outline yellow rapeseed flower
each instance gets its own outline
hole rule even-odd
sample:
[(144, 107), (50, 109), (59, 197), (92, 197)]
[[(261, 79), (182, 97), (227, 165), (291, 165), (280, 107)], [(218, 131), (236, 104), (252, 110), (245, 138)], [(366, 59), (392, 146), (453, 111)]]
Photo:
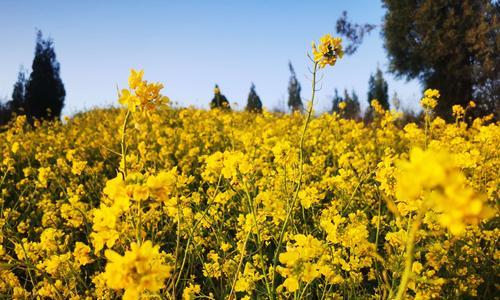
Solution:
[(160, 83), (149, 83), (145, 80), (142, 79), (144, 73), (142, 70), (138, 72), (132, 69), (129, 79), (129, 89), (122, 89), (119, 94), (119, 103), (127, 107), (130, 111), (134, 112), (138, 110), (142, 112), (155, 109), (158, 106), (169, 102), (168, 97), (161, 95), (160, 91), (164, 86)]
[(434, 210), (439, 213), (439, 220), (441, 224), (449, 229), (452, 234), (459, 235), (464, 233), (467, 224), (478, 224), (479, 221), (489, 215), (489, 210), (483, 202), (483, 196), (475, 193), (467, 184), (465, 177), (458, 169), (450, 158), (449, 154), (443, 152), (430, 150), (426, 151), (416, 148), (411, 151), (409, 161), (401, 162), (399, 166), (400, 172), (397, 178), (397, 193), (398, 200), (415, 206), (415, 210), (424, 210), (429, 209)]
[(91, 262), (93, 260), (89, 257), (90, 251), (90, 247), (83, 243), (79, 242), (75, 243), (75, 248), (73, 252), (73, 257), (74, 255), (75, 259), (80, 266), (85, 265)]
[(438, 90), (434, 89), (427, 89), (424, 93), (424, 98), (421, 99), (420, 103), (422, 107), (426, 110), (433, 110), (437, 105), (440, 94)]
[(327, 34), (320, 38), (320, 42), (318, 46), (313, 42), (312, 44), (313, 52), (313, 60), (319, 64), (320, 68), (324, 68), (327, 65), (334, 66), (338, 59), (342, 58), (344, 53), (341, 42), (342, 42), (342, 38), (335, 38), (330, 35), (331, 34)]
[(108, 261), (105, 268), (104, 277), (108, 286), (113, 289), (118, 290), (125, 289), (123, 299), (139, 299), (144, 292), (158, 292), (163, 286), (164, 281), (169, 277), (172, 267), (164, 263), (164, 255), (159, 252), (159, 246), (153, 246), (152, 241), (146, 241), (140, 245), (136, 243), (132, 243), (129, 250), (125, 252), (123, 256), (112, 250), (108, 250), (104, 253)]

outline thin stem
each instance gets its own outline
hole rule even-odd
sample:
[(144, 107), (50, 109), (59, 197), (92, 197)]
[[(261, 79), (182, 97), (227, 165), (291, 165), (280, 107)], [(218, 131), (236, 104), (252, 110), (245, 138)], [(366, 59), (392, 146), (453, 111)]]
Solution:
[(121, 154), (123, 161), (123, 172), (124, 180), (127, 176), (127, 171), (126, 156), (126, 152), (127, 150), (125, 136), (126, 138), (126, 131), (128, 122), (131, 114), (131, 110), (127, 110), (127, 113), (122, 127), (121, 138)]
[(141, 202), (139, 199), (137, 205), (138, 213), (137, 211), (138, 217), (137, 229), (136, 236), (137, 242), (139, 245), (142, 244), (141, 229), (141, 218), (142, 218), (141, 214), (142, 210), (141, 206)]
[(305, 135), (309, 124), (311, 119), (314, 101), (316, 89), (316, 76), (318, 64), (316, 61), (314, 64), (312, 83), (312, 93), (310, 107), (308, 108), (307, 117), (305, 121), (301, 136), (299, 147), (300, 154), (299, 171), (299, 178), (298, 182), (293, 198), (291, 206), (288, 212), (282, 227), (281, 230), (275, 254), (273, 259), (272, 278), (272, 284), (273, 290), (275, 287), (276, 268), (278, 259), (282, 245), (285, 232), (287, 226), (294, 207), (297, 200), (298, 196), (302, 183), (303, 172), (304, 156), (304, 145)]
[(256, 231), (257, 231), (255, 235), (257, 240), (257, 246), (259, 250), (260, 258), (262, 264), (264, 268), (263, 270), (265, 283), (267, 292), (270, 297), (272, 293), (267, 277), (266, 272), (264, 259), (264, 255), (262, 251), (263, 247), (260, 236), (260, 230), (257, 217), (256, 216), (255, 208), (252, 199), (251, 195), (250, 195), (247, 183), (243, 178), (242, 176), (241, 176), (244, 183), (243, 187), (248, 201), (248, 205), (253, 217), (253, 219), (255, 223)]
[(247, 235), (244, 242), (242, 250), (241, 255), (235, 274), (233, 281), (231, 285), (231, 291), (230, 289), (229, 299), (233, 299), (232, 296), (235, 292), (234, 290), (238, 277), (240, 268), (241, 268), (245, 254), (247, 242), (248, 242), (251, 232), (251, 230), (250, 230)]
[(416, 235), (420, 227), (422, 219), (423, 213), (419, 212), (414, 220), (407, 239), (405, 269), (396, 295), (395, 300), (402, 300), (406, 292), (407, 286), (410, 278), (412, 274), (412, 270), (415, 241)]

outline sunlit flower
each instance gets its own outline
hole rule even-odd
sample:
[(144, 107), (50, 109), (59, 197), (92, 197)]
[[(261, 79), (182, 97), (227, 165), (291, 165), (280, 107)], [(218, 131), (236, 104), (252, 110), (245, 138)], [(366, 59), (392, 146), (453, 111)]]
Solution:
[(342, 58), (344, 53), (341, 42), (342, 42), (342, 38), (333, 38), (329, 33), (320, 38), (320, 42), (318, 46), (313, 42), (312, 44), (313, 52), (313, 60), (319, 64), (320, 68), (324, 68), (327, 65), (334, 66), (338, 59)]
[(119, 95), (119, 102), (133, 112), (137, 110), (144, 111), (152, 110), (162, 104), (168, 103), (169, 101), (168, 97), (161, 95), (160, 91), (164, 86), (160, 83), (149, 83), (145, 80), (142, 79), (144, 73), (142, 70), (138, 72), (132, 69), (129, 79), (129, 85), (130, 89), (122, 89)]
[(433, 110), (437, 105), (440, 94), (438, 90), (434, 89), (427, 89), (424, 93), (424, 98), (421, 99), (420, 103), (422, 107), (426, 110)]
[(111, 250), (107, 250), (105, 254), (108, 261), (104, 275), (107, 284), (110, 288), (118, 290), (125, 289), (123, 299), (139, 299), (142, 294), (147, 291), (152, 292), (158, 292), (163, 286), (164, 280), (170, 276), (171, 267), (164, 262), (164, 254), (160, 253), (158, 246), (153, 246), (151, 241), (146, 241), (140, 245), (132, 243), (129, 250), (127, 250), (123, 256)]

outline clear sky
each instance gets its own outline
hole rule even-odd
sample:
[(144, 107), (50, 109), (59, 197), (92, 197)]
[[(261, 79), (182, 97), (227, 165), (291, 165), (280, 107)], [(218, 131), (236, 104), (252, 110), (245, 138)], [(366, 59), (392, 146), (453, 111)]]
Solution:
[[(255, 83), (257, 92), (266, 108), (283, 107), (286, 103), (289, 74), (287, 63), (291, 60), (303, 88), (302, 97), (307, 98), (310, 93), (307, 53), (313, 40), (317, 40), (325, 33), (335, 34), (335, 24), (342, 11), (347, 10), (352, 21), (380, 24), (385, 12), (379, 0), (319, 0), (313, 1), (271, 0), (249, 1), (221, 0), (149, 1), (80, 1), (54, 0), (38, 1), (0, 0), (0, 99), (9, 99), (21, 64), (30, 71), (34, 50), (36, 29), (41, 29), (45, 36), (53, 37), (57, 58), (61, 65), (61, 74), (67, 93), (63, 114), (69, 114), (96, 106), (116, 104), (116, 87), (126, 87), (130, 68), (145, 69), (145, 79), (162, 82), (165, 86), (163, 93), (183, 106), (192, 105), (206, 109), (213, 94), (213, 87), (216, 82), (231, 103), (237, 102), (240, 108), (244, 107), (251, 83)], [(395, 90), (405, 106), (416, 107), (422, 89), (417, 82), (407, 82), (403, 79), (397, 80), (387, 72), (387, 58), (378, 28), (366, 40), (353, 56), (346, 56), (335, 67), (326, 69), (316, 108), (320, 110), (330, 109), (334, 89), (353, 89), (358, 93), (362, 107), (366, 107), (366, 96), (369, 76), (380, 66), (389, 84), (390, 98)]]

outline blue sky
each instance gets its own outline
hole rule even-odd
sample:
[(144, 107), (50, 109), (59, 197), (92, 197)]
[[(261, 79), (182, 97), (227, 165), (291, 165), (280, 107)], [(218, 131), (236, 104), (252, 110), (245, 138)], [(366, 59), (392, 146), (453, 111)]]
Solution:
[[(97, 106), (116, 104), (116, 88), (126, 86), (130, 68), (145, 69), (145, 79), (162, 82), (165, 86), (163, 93), (183, 106), (192, 105), (206, 109), (213, 94), (213, 86), (217, 82), (231, 103), (236, 102), (240, 108), (244, 107), (250, 86), (252, 81), (266, 108), (283, 107), (286, 103), (289, 74), (287, 63), (291, 60), (303, 88), (302, 97), (307, 98), (310, 93), (307, 53), (313, 40), (317, 40), (325, 33), (335, 34), (335, 22), (343, 10), (347, 10), (352, 21), (380, 24), (384, 14), (380, 0), (290, 1), (218, 1), (68, 1), (62, 0), (32, 1), (0, 0), (0, 100), (10, 97), (20, 65), (31, 71), (36, 29), (41, 29), (45, 35), (53, 38), (58, 61), (61, 65), (61, 74), (67, 93), (64, 115)], [(380, 65), (389, 84), (390, 97), (396, 90), (405, 106), (416, 107), (421, 91), (419, 83), (397, 80), (387, 72), (387, 58), (379, 30), (375, 30), (354, 55), (344, 57), (335, 67), (325, 69), (316, 109), (329, 110), (334, 89), (353, 89), (358, 93), (362, 107), (366, 106), (366, 95), (369, 77)]]

